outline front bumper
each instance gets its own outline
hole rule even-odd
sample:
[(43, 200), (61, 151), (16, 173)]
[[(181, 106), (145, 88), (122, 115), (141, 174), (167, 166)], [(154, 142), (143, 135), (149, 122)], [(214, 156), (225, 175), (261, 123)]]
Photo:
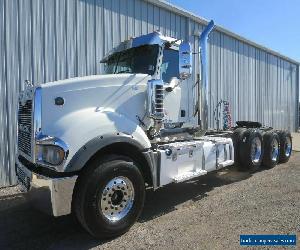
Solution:
[(26, 196), (33, 206), (34, 207), (43, 212), (56, 217), (69, 214), (71, 211), (72, 197), (74, 188), (77, 178), (77, 176), (58, 178), (51, 178), (39, 175), (34, 173), (28, 169), (21, 163), (17, 160), (16, 167), (16, 171), (18, 179), (18, 183), (20, 184), (22, 191), (26, 191)]

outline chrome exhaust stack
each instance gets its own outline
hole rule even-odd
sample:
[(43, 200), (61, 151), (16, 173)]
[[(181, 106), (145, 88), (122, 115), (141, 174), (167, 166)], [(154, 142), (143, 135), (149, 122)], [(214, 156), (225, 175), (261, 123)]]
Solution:
[(201, 118), (201, 122), (200, 126), (201, 134), (205, 134), (208, 129), (208, 98), (209, 100), (208, 93), (208, 83), (209, 85), (208, 76), (208, 66), (209, 60), (207, 54), (207, 47), (208, 43), (207, 43), (209, 36), (213, 29), (214, 29), (215, 25), (213, 20), (211, 20), (208, 24), (203, 31), (200, 36), (199, 43), (200, 41), (200, 53), (199, 57), (201, 64), (201, 102), (199, 102), (200, 107), (199, 107)]

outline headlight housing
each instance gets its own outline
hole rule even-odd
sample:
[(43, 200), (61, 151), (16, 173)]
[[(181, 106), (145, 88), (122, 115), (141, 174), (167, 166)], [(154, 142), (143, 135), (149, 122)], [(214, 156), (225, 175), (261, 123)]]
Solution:
[(37, 149), (38, 151), (38, 161), (55, 166), (62, 164), (65, 158), (65, 152), (61, 147), (54, 145), (38, 145)]
[(58, 165), (62, 164), (62, 163), (65, 158), (65, 153), (63, 149), (61, 147), (53, 145), (41, 145), (39, 146), (38, 147), (40, 152), (39, 153), (40, 159), (44, 162), (53, 165)]
[(56, 171), (60, 172), (64, 172), (64, 165), (69, 153), (69, 148), (67, 144), (62, 140), (59, 138), (47, 135), (41, 133), (36, 137), (35, 156), (35, 162), (38, 165), (50, 168)]

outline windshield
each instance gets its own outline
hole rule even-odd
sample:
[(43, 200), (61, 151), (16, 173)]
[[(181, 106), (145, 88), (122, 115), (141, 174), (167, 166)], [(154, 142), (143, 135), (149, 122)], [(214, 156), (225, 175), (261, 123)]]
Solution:
[(105, 64), (105, 73), (108, 74), (133, 73), (141, 73), (146, 74), (153, 75), (155, 71), (157, 61), (158, 49), (158, 45), (145, 45), (143, 46), (137, 47), (116, 53), (109, 57)]

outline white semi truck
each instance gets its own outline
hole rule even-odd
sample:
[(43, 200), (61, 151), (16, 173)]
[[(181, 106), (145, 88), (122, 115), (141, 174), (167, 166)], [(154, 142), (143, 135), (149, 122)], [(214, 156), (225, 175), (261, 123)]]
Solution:
[[(73, 213), (84, 228), (92, 235), (99, 238), (114, 237), (127, 231), (139, 217), (143, 207), (146, 187), (156, 190), (168, 184), (182, 182), (231, 165), (236, 165), (243, 169), (255, 169), (262, 166), (270, 168), (281, 162), (287, 162), (291, 154), (292, 142), (290, 133), (263, 127), (258, 122), (238, 122), (236, 127), (227, 131), (208, 130), (208, 111), (207, 42), (209, 34), (215, 27), (212, 20), (200, 35), (200, 50), (192, 52), (190, 43), (162, 36), (159, 31), (124, 41), (104, 57), (101, 62), (105, 64), (105, 74), (81, 77), (42, 84), (33, 84), (26, 82), (25, 90), (19, 94), (18, 123), (18, 149), (16, 165), (16, 171), (20, 185), (26, 192), (33, 205), (54, 216), (59, 216)], [(199, 81), (196, 85), (191, 80), (193, 55), (199, 60)]]

